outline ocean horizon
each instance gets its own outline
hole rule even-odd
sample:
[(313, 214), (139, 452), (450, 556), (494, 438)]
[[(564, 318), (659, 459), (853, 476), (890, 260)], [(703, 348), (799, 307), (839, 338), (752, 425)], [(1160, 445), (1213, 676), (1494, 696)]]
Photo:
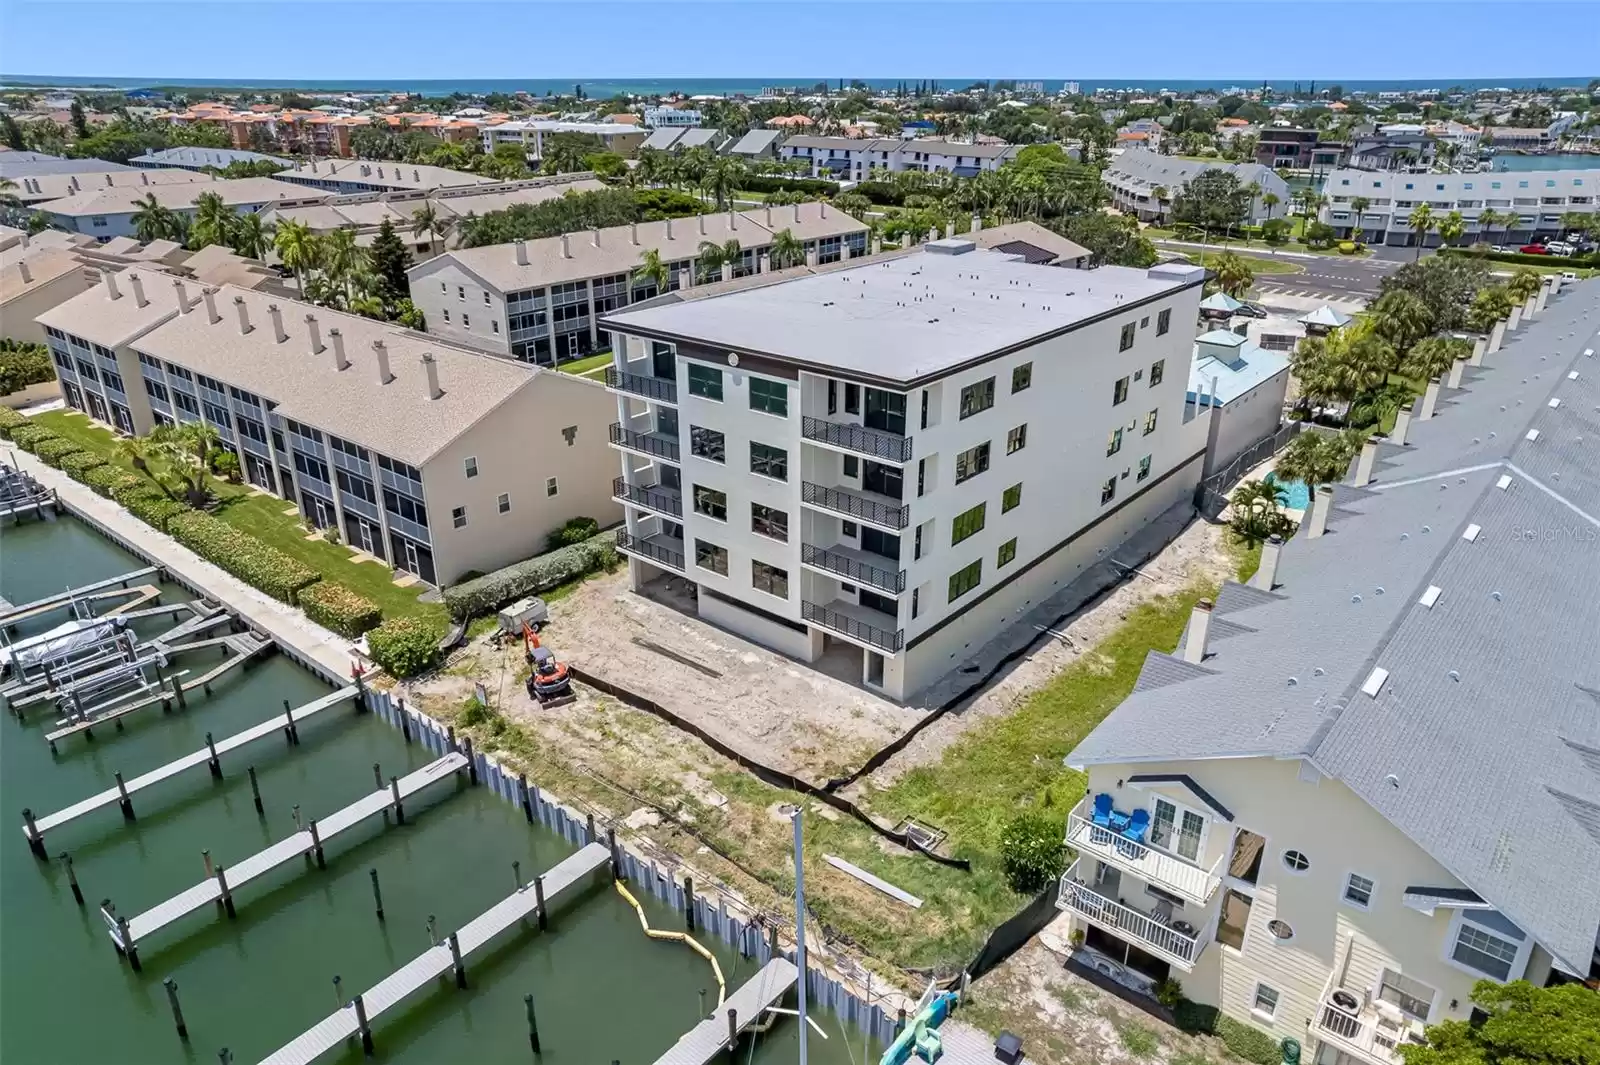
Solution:
[[(111, 90), (164, 88), (277, 90), (296, 89), (312, 92), (405, 93), (427, 96), (527, 92), (536, 96), (569, 93), (579, 84), (590, 98), (603, 99), (620, 94), (657, 95), (679, 92), (688, 95), (757, 95), (764, 87), (807, 88), (823, 81), (836, 87), (839, 78), (724, 78), (684, 76), (581, 79), (524, 78), (460, 79), (223, 79), (0, 74), (0, 87)], [(1473, 91), (1486, 88), (1524, 89), (1585, 87), (1592, 77), (1567, 77), (1360, 80), (1316, 79), (1316, 85), (1340, 85), (1347, 93), (1460, 88)], [(1206, 89), (1259, 88), (1263, 80), (1220, 77), (1208, 79), (1075, 79), (1083, 92), (1111, 89), (1188, 92)], [(982, 80), (1042, 81), (1046, 92), (1058, 92), (1069, 79), (946, 77), (856, 78), (873, 89), (892, 89), (902, 82), (935, 81), (948, 88), (962, 88)], [(1265, 79), (1265, 83), (1277, 92), (1310, 87), (1312, 80)]]

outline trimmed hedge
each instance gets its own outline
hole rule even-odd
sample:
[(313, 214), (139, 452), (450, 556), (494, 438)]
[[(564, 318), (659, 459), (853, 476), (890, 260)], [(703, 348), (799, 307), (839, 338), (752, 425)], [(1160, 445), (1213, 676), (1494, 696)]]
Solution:
[(370, 600), (339, 584), (327, 581), (320, 581), (301, 590), (297, 597), (299, 606), (311, 620), (343, 636), (355, 638), (377, 626), (382, 621), (380, 608)]
[(108, 498), (114, 498), (114, 491), (121, 486), (141, 483), (143, 479), (119, 467), (109, 464), (105, 464), (86, 471), (79, 480), (98, 494)]
[(55, 380), (55, 368), (48, 350), (44, 344), (23, 342), (8, 338), (0, 339), (0, 395), (12, 394), (30, 385)]
[(38, 445), (45, 441), (60, 439), (47, 427), (35, 424), (30, 424), (13, 429), (10, 438), (17, 446), (28, 452), (34, 452)]
[(1546, 254), (1526, 254), (1519, 252), (1486, 252), (1474, 251), (1469, 248), (1448, 247), (1440, 249), (1440, 254), (1462, 256), (1485, 261), (1538, 266), (1571, 268), (1575, 270), (1600, 268), (1600, 255), (1580, 256), (1562, 256)]
[(415, 617), (403, 616), (388, 620), (367, 633), (369, 656), (382, 668), (397, 678), (413, 676), (431, 667), (436, 661), (441, 634), (435, 626)]
[(79, 451), (63, 457), (58, 467), (74, 479), (82, 483), (85, 475), (89, 470), (98, 468), (108, 465), (107, 461), (97, 454), (87, 451)]
[(289, 604), (295, 604), (297, 592), (321, 579), (317, 572), (295, 559), (219, 519), (200, 512), (189, 512), (169, 519), (166, 531), (180, 543), (237, 578), (268, 594)]
[(158, 486), (148, 478), (130, 473), (124, 479), (114, 483), (107, 495), (118, 503), (127, 506), (130, 499), (149, 494), (165, 495)]
[(615, 560), (614, 534), (604, 533), (583, 542), (538, 556), (456, 585), (443, 591), (443, 601), (454, 619), (463, 620), (491, 613), (508, 602), (545, 591), (562, 583), (598, 569), (609, 567)]
[(1215, 1020), (1214, 1033), (1235, 1056), (1258, 1065), (1280, 1065), (1283, 1059), (1278, 1041), (1264, 1032), (1249, 1025), (1219, 1014)]
[(30, 424), (27, 417), (8, 407), (0, 407), (0, 438), (10, 439), (13, 430), (17, 429)]
[(819, 178), (793, 178), (770, 175), (749, 175), (740, 179), (739, 188), (745, 191), (768, 193), (783, 191), (795, 191), (816, 195), (831, 196), (839, 192), (839, 183)]
[(131, 514), (160, 531), (167, 531), (170, 521), (180, 515), (193, 512), (189, 506), (152, 489), (147, 491), (130, 495), (121, 502), (123, 507)]
[(81, 452), (81, 447), (75, 442), (57, 437), (52, 439), (42, 440), (34, 446), (34, 453), (41, 459), (53, 467), (60, 468), (63, 460), (69, 456)]

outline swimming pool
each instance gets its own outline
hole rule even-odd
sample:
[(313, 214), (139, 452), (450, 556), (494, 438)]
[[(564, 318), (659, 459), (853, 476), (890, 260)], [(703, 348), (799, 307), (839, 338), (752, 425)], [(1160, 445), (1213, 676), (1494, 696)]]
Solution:
[(1285, 508), (1295, 510), (1306, 510), (1310, 504), (1310, 494), (1308, 486), (1303, 482), (1278, 479), (1273, 473), (1268, 473), (1265, 479), (1279, 486), (1286, 496)]

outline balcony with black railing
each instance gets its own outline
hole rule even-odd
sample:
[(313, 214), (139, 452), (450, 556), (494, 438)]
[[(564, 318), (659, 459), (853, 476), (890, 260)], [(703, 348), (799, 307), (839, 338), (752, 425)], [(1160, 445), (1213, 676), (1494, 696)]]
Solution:
[(685, 571), (685, 563), (682, 540), (661, 535), (637, 536), (620, 529), (616, 534), (616, 546), (618, 550), (653, 564), (669, 568), (681, 573)]
[(613, 423), (610, 427), (610, 444), (654, 458), (662, 458), (675, 463), (680, 462), (680, 450), (678, 440), (673, 436), (655, 432), (647, 433), (634, 430), (623, 426), (619, 423)]
[(676, 382), (670, 379), (620, 370), (613, 366), (608, 366), (605, 371), (605, 385), (610, 390), (627, 393), (657, 402), (676, 404)]
[(898, 434), (857, 424), (835, 422), (806, 415), (802, 420), (802, 435), (805, 439), (825, 444), (881, 461), (902, 464), (910, 460), (912, 453), (912, 438)]
[(906, 584), (906, 572), (891, 564), (892, 560), (845, 545), (836, 545), (828, 549), (803, 543), (801, 560), (803, 565), (822, 570), (851, 582), (893, 595), (903, 592)]
[(904, 648), (904, 630), (883, 627), (869, 619), (868, 615), (892, 625), (895, 619), (875, 611), (838, 600), (826, 605), (802, 600), (802, 619), (893, 655)]
[(613, 483), (613, 497), (625, 503), (634, 505), (656, 513), (678, 518), (682, 517), (682, 494), (680, 490), (659, 486), (643, 486), (629, 484), (624, 477), (616, 477)]
[(848, 489), (802, 482), (802, 503), (856, 520), (897, 531), (906, 528), (909, 523), (909, 506), (887, 496)]

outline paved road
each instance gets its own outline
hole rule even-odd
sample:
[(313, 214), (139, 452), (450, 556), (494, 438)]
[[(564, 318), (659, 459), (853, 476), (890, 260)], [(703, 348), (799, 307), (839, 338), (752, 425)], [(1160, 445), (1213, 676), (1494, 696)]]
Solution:
[(1256, 288), (1295, 292), (1299, 294), (1344, 299), (1371, 298), (1377, 296), (1380, 280), (1403, 264), (1395, 261), (1376, 259), (1319, 258), (1295, 260), (1296, 265), (1304, 267), (1304, 272), (1291, 274), (1260, 274), (1256, 280)]

